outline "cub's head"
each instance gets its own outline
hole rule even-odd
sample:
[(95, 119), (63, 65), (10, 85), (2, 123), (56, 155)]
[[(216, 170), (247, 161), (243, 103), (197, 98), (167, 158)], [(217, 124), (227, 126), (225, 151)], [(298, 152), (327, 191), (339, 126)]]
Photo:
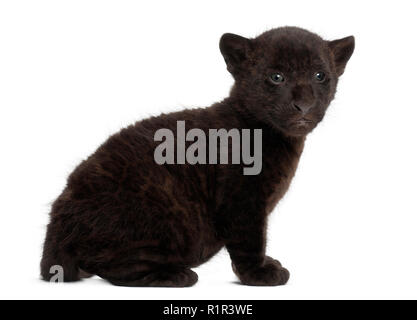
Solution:
[(293, 27), (285, 27), (268, 31), (253, 39), (249, 39), (229, 33), (223, 35), (220, 41), (220, 49), (225, 60), (229, 71), (236, 81), (231, 94), (245, 105), (246, 109), (251, 115), (286, 134), (292, 136), (302, 136), (311, 132), (322, 119), (331, 101), (334, 97), (338, 80), (343, 73), (346, 65), (354, 50), (354, 36), (332, 41), (326, 41), (317, 35), (302, 29)]

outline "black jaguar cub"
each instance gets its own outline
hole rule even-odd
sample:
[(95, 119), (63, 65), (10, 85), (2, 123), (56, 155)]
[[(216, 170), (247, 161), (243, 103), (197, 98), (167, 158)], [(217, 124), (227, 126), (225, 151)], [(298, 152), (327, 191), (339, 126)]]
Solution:
[[(313, 130), (322, 119), (335, 94), (337, 82), (354, 50), (354, 37), (327, 42), (317, 35), (295, 27), (272, 29), (251, 40), (231, 33), (223, 35), (220, 41), (220, 48), (228, 69), (235, 81), (228, 98), (209, 107), (165, 114), (140, 121), (112, 136), (93, 154), (79, 165), (69, 177), (65, 189), (53, 204), (46, 236), (41, 267), (41, 275), (46, 281), (52, 277), (51, 266), (60, 265), (64, 271), (64, 281), (75, 281), (90, 275), (97, 275), (116, 285), (127, 286), (165, 286), (182, 287), (194, 285), (199, 277), (190, 269), (205, 262), (225, 246), (230, 255), (233, 269), (243, 284), (269, 286), (286, 284), (290, 273), (276, 260), (265, 254), (267, 216), (285, 193), (295, 172), (303, 147), (306, 135)], [(184, 121), (186, 129), (199, 128), (206, 134), (211, 129), (262, 129), (262, 170), (257, 174), (249, 175), (241, 174), (245, 164), (157, 164), (153, 154), (158, 144), (154, 138), (156, 130), (163, 128), (176, 131), (177, 121)]]

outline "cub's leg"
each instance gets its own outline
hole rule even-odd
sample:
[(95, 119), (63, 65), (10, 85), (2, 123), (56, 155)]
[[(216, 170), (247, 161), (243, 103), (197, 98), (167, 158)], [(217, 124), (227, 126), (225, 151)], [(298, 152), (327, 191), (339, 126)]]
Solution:
[[(243, 201), (233, 208), (234, 214), (222, 214), (219, 220), (219, 230), (222, 230), (227, 249), (231, 257), (233, 270), (243, 284), (254, 286), (271, 286), (284, 285), (289, 280), (289, 273), (287, 269), (283, 268), (278, 261), (265, 255), (266, 239), (266, 217), (264, 208), (258, 205), (259, 202), (255, 201), (251, 202), (247, 201)], [(237, 219), (232, 217), (239, 217)]]
[(190, 269), (182, 266), (168, 265), (154, 265), (147, 262), (143, 262), (133, 266), (127, 266), (123, 269), (117, 268), (102, 273), (98, 275), (112, 283), (111, 284), (119, 286), (136, 287), (189, 287), (194, 285), (198, 280), (198, 275)]

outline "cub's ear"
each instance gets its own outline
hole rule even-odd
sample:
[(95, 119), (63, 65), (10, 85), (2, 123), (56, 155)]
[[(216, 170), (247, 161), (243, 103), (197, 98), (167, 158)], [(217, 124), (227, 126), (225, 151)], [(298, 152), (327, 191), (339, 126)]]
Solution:
[(219, 45), (222, 54), (225, 60), (227, 67), (228, 71), (233, 75), (237, 74), (243, 62), (248, 59), (249, 54), (251, 50), (251, 42), (249, 39), (230, 33), (226, 33), (221, 37)]
[(355, 39), (352, 35), (348, 37), (328, 42), (328, 45), (333, 56), (337, 74), (340, 76), (343, 74), (345, 67), (347, 63), (354, 51), (355, 45)]

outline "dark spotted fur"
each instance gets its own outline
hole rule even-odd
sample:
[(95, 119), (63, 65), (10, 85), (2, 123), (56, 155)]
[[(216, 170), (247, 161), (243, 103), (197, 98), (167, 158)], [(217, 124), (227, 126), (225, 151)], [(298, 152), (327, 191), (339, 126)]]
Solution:
[[(52, 277), (49, 271), (52, 265), (64, 266), (64, 281), (75, 281), (92, 274), (97, 275), (116, 285), (129, 286), (192, 286), (199, 277), (190, 269), (205, 262), (225, 246), (231, 257), (233, 269), (243, 284), (251, 285), (281, 285), (287, 282), (290, 273), (277, 261), (265, 255), (265, 239), (267, 217), (286, 191), (295, 172), (304, 145), (305, 137), (322, 119), (336, 91), (336, 85), (354, 49), (354, 38), (350, 37), (330, 42), (322, 40), (319, 36), (298, 28), (288, 27), (271, 30), (252, 40), (226, 33), (221, 39), (220, 48), (228, 68), (236, 81), (228, 98), (207, 108), (182, 111), (142, 120), (112, 136), (92, 155), (80, 164), (69, 177), (65, 189), (52, 206), (41, 264), (41, 275), (46, 281)], [(242, 165), (156, 165), (153, 155), (157, 143), (153, 139), (155, 131), (160, 128), (168, 128), (176, 132), (176, 120), (185, 120), (186, 129), (200, 128), (207, 132), (209, 128), (259, 128), (263, 130), (263, 165), (260, 175), (242, 175)], [(285, 82), (278, 85), (271, 82), (270, 75), (277, 72), (284, 74)], [(314, 74), (319, 71), (325, 72), (327, 78), (321, 84), (314, 80)]]

